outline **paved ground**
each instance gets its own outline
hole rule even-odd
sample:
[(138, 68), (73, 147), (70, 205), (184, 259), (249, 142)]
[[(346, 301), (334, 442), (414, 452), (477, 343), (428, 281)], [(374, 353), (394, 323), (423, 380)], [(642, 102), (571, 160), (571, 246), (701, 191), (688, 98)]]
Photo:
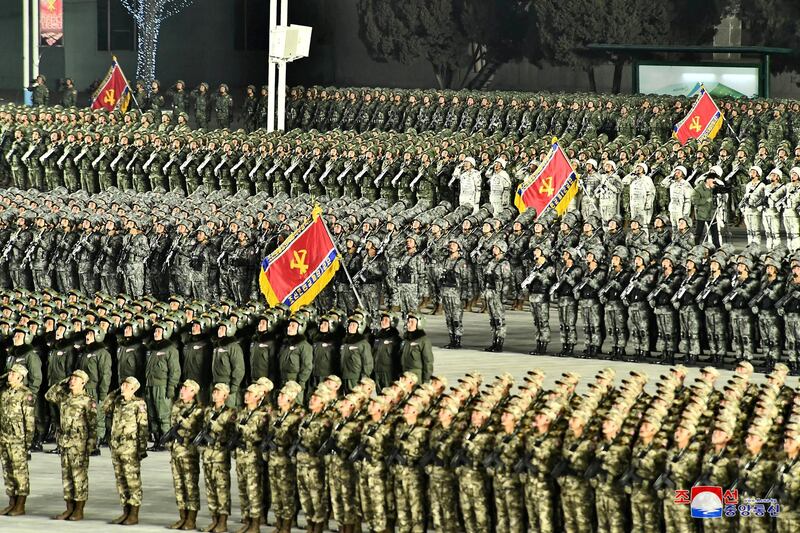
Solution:
[[(538, 366), (546, 371), (549, 385), (565, 370), (579, 371), (588, 381), (597, 370), (605, 366), (612, 366), (620, 373), (626, 372), (634, 366), (647, 372), (653, 382), (666, 367), (657, 365), (627, 363), (527, 355), (531, 342), (526, 336), (529, 315), (525, 312), (511, 312), (509, 316), (509, 336), (506, 353), (485, 353), (475, 348), (484, 346), (488, 341), (488, 315), (469, 313), (465, 315), (466, 331), (464, 342), (470, 349), (455, 351), (435, 349), (435, 369), (452, 381), (474, 368), (490, 378), (506, 370), (520, 380), (527, 370)], [(0, 517), (0, 531), (40, 532), (49, 527), (56, 527), (61, 531), (108, 531), (113, 528), (106, 523), (119, 514), (119, 507), (108, 450), (103, 450), (103, 456), (90, 459), (90, 499), (87, 509), (87, 521), (77, 524), (50, 521), (48, 517), (61, 511), (63, 504), (61, 492), (59, 457), (35, 453), (31, 463), (32, 475), (32, 493), (28, 507), (31, 516), (16, 518)], [(168, 457), (168, 453), (152, 453), (143, 463), (144, 501), (138, 531), (163, 531), (164, 526), (175, 520), (176, 513)], [(440, 346), (447, 341), (442, 316), (430, 317), (428, 328), (435, 344)], [(233, 494), (233, 521), (239, 520), (238, 497)], [(205, 526), (210, 519), (204, 509), (200, 515), (200, 523)], [(797, 378), (790, 378), (790, 384), (797, 387)], [(721, 379), (725, 379), (731, 372), (723, 370)], [(692, 380), (697, 374), (697, 369), (690, 369)]]

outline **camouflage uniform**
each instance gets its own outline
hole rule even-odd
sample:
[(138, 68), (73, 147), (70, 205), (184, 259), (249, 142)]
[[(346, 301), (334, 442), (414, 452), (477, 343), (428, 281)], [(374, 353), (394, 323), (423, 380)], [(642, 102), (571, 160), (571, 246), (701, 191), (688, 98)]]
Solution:
[(446, 258), (439, 274), (438, 283), (441, 288), (441, 297), (445, 316), (445, 320), (450, 336), (451, 344), (457, 344), (452, 347), (459, 347), (463, 333), (463, 302), (469, 298), (469, 267), (465, 259), (460, 256), (454, 259), (450, 257)]
[(203, 429), (208, 432), (212, 444), (202, 447), (201, 454), (206, 493), (206, 499), (209, 511), (214, 517), (230, 515), (231, 506), (230, 499), (230, 476), (231, 458), (226, 446), (230, 440), (235, 426), (236, 410), (223, 405), (219, 410), (213, 405), (206, 408), (203, 417)]
[(24, 384), (14, 388), (6, 387), (0, 393), (0, 461), (2, 465), (6, 494), (13, 499), (20, 496), (27, 497), (30, 491), (29, 475), (27, 455), (33, 440), (35, 396)]
[[(739, 496), (740, 500), (751, 498), (763, 498), (774, 480), (774, 474), (776, 470), (776, 462), (770, 458), (767, 450), (763, 450), (754, 457), (750, 451), (744, 451), (739, 460)], [(738, 531), (742, 533), (770, 533), (772, 520), (770, 516), (756, 516), (754, 512), (749, 516), (739, 515)], [(780, 503), (784, 503), (781, 498)]]
[(258, 408), (252, 411), (245, 406), (240, 409), (235, 421), (236, 425), (236, 430), (241, 436), (239, 447), (234, 450), (240, 502), (243, 518), (260, 519), (262, 514), (263, 496), (263, 464), (259, 449), (263, 436), (264, 431), (269, 421), (268, 413)]
[(329, 504), (325, 489), (325, 471), (323, 458), (317, 456), (317, 452), (328, 437), (332, 428), (332, 422), (330, 416), (324, 413), (315, 415), (312, 413), (307, 415), (305, 419), (298, 429), (297, 436), (299, 440), (298, 451), (296, 458), (297, 476), (297, 490), (301, 506), (309, 524), (323, 524), (327, 522), (329, 510)]
[(198, 511), (200, 507), (200, 494), (199, 483), (200, 467), (199, 450), (191, 441), (200, 430), (203, 416), (203, 410), (196, 399), (188, 404), (179, 399), (172, 406), (170, 417), (170, 423), (172, 427), (177, 427), (177, 436), (170, 446), (170, 459), (175, 496), (178, 509), (182, 511)]
[[(698, 475), (702, 450), (702, 443), (696, 441), (683, 449), (674, 448), (667, 457), (663, 475), (668, 476), (673, 483), (675, 488), (686, 487), (691, 487)], [(663, 512), (666, 531), (678, 533), (695, 531), (694, 524), (689, 507), (674, 503), (675, 495), (673, 490), (661, 489), (658, 494), (663, 503)]]
[(593, 511), (592, 507), (593, 495), (592, 486), (583, 478), (583, 474), (586, 470), (593, 456), (596, 445), (593, 438), (585, 432), (578, 438), (572, 431), (567, 431), (564, 437), (561, 450), (561, 461), (565, 461), (564, 475), (558, 477), (557, 481), (561, 490), (560, 497), (564, 521), (563, 528), (568, 533), (590, 533), (592, 529), (592, 521)]
[(147, 410), (144, 400), (133, 396), (130, 400), (125, 400), (122, 394), (107, 397), (103, 403), (104, 413), (113, 417), (111, 436), (109, 443), (120, 501), (123, 507), (140, 507), (142, 500), (142, 488), (140, 472), (140, 460), (146, 453), (148, 429)]
[(403, 317), (410, 311), (416, 311), (420, 303), (419, 291), (424, 282), (425, 272), (424, 262), (421, 255), (417, 253), (411, 254), (405, 253), (400, 257), (394, 260), (390, 266), (389, 284), (393, 286), (393, 305), (398, 306)]
[(423, 454), (428, 440), (429, 429), (419, 421), (411, 426), (403, 420), (396, 425), (393, 440), (397, 448), (398, 458), (394, 465), (390, 466), (394, 481), (394, 492), (397, 509), (397, 531), (413, 533), (423, 533), (425, 521), (425, 500), (424, 477), (422, 470), (418, 468), (419, 461)]
[(333, 435), (335, 442), (330, 458), (326, 475), (330, 493), (332, 512), (334, 519), (343, 526), (354, 526), (361, 523), (360, 507), (358, 503), (358, 488), (356, 470), (355, 466), (349, 459), (350, 454), (355, 450), (362, 427), (362, 421), (357, 418), (344, 420)]
[(96, 428), (97, 404), (84, 392), (73, 396), (67, 388), (64, 380), (53, 384), (44, 396), (46, 400), (56, 405), (61, 415), (58, 436), (58, 447), (60, 451), (64, 500), (85, 502), (88, 498), (89, 483), (88, 478), (89, 455), (93, 450), (97, 442)]
[(502, 351), (503, 344), (506, 336), (506, 327), (504, 301), (510, 293), (512, 280), (511, 264), (501, 255), (487, 264), (483, 269), (484, 283), (484, 295), (490, 318), (490, 323), (493, 333), (495, 351)]
[(626, 499), (620, 496), (616, 481), (622, 474), (627, 465), (630, 454), (630, 449), (628, 444), (625, 440), (618, 437), (612, 441), (605, 440), (596, 450), (596, 460), (601, 461), (601, 470), (599, 475), (591, 481), (596, 493), (596, 512), (598, 523), (597, 528), (598, 532), (621, 533), (625, 531), (625, 517)]
[(268, 430), (272, 433), (272, 442), (274, 447), (268, 451), (268, 477), (272, 508), (276, 518), (285, 521), (290, 521), (294, 519), (296, 512), (296, 499), (297, 495), (296, 484), (296, 468), (288, 452), (303, 417), (303, 411), (298, 407), (293, 407), (289, 411), (279, 414)]

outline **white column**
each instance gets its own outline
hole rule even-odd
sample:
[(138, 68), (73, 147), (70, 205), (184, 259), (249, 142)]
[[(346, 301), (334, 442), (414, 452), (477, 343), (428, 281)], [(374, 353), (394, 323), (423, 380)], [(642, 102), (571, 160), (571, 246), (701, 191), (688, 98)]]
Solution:
[[(279, 72), (277, 92), (277, 130), (285, 131), (286, 92), (286, 74), (288, 62), (282, 60), (279, 65)], [(281, 26), (288, 27), (288, 0), (281, 0), (281, 8), (280, 12), (281, 22)]]
[[(269, 133), (275, 130), (275, 101), (277, 92), (276, 89), (276, 65), (268, 57), (268, 106), (267, 129)], [(277, 0), (270, 0), (269, 13), (269, 27), (270, 37), (277, 24), (277, 11), (278, 7)]]
[(22, 49), (23, 69), (23, 88), (29, 87), (30, 80), (30, 18), (30, 0), (22, 0), (22, 16), (23, 32), (22, 39), (23, 45)]
[(31, 26), (32, 28), (31, 39), (32, 78), (36, 78), (39, 74), (39, 4), (39, 0), (32, 0), (32, 6), (31, 4), (32, 11)]

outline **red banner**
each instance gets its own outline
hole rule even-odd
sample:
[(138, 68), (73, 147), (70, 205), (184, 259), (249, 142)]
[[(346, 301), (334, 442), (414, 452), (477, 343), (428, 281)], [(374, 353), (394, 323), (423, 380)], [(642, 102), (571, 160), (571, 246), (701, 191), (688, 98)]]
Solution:
[(126, 79), (115, 59), (111, 67), (103, 81), (93, 95), (91, 109), (104, 109), (109, 111), (120, 109), (124, 112), (126, 111), (130, 100), (130, 90)]
[(709, 94), (702, 88), (700, 96), (686, 117), (674, 127), (674, 135), (680, 142), (683, 146), (689, 139), (700, 139), (706, 137), (713, 139), (721, 127), (723, 119), (721, 112)]
[(262, 261), (260, 279), (261, 290), (271, 306), (281, 303), (289, 305), (292, 311), (312, 301), (331, 280), (339, 266), (339, 259), (337, 251), (318, 208), (314, 208), (312, 221), (289, 237), (269, 256)]
[(49, 47), (63, 46), (63, 0), (39, 0), (39, 32), (40, 46)]
[(537, 169), (517, 190), (515, 204), (521, 213), (530, 208), (534, 208), (538, 219), (548, 208), (555, 209), (560, 216), (564, 213), (577, 192), (577, 175), (565, 153), (554, 138), (551, 150), (547, 157)]

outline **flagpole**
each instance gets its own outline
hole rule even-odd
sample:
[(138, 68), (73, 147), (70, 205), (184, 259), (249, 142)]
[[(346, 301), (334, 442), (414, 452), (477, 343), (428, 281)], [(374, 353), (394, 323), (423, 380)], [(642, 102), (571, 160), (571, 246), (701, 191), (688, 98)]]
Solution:
[(741, 141), (736, 134), (736, 133), (732, 128), (727, 120), (724, 119), (724, 116), (722, 119), (725, 123), (727, 127), (736, 139), (739, 144), (741, 144)]
[(355, 295), (359, 305), (362, 309), (366, 309), (361, 298), (349, 273), (344, 263), (342, 254), (339, 251), (334, 238), (333, 237), (327, 227), (327, 225), (323, 218), (323, 225), (337, 253), (340, 258), (340, 266), (344, 271), (352, 289)]
[[(119, 70), (125, 82), (128, 87), (131, 97), (135, 104), (138, 110), (141, 111), (141, 107), (135, 97), (134, 91), (126, 77), (120, 65)], [(116, 56), (112, 55), (112, 59), (114, 63), (118, 65)]]

